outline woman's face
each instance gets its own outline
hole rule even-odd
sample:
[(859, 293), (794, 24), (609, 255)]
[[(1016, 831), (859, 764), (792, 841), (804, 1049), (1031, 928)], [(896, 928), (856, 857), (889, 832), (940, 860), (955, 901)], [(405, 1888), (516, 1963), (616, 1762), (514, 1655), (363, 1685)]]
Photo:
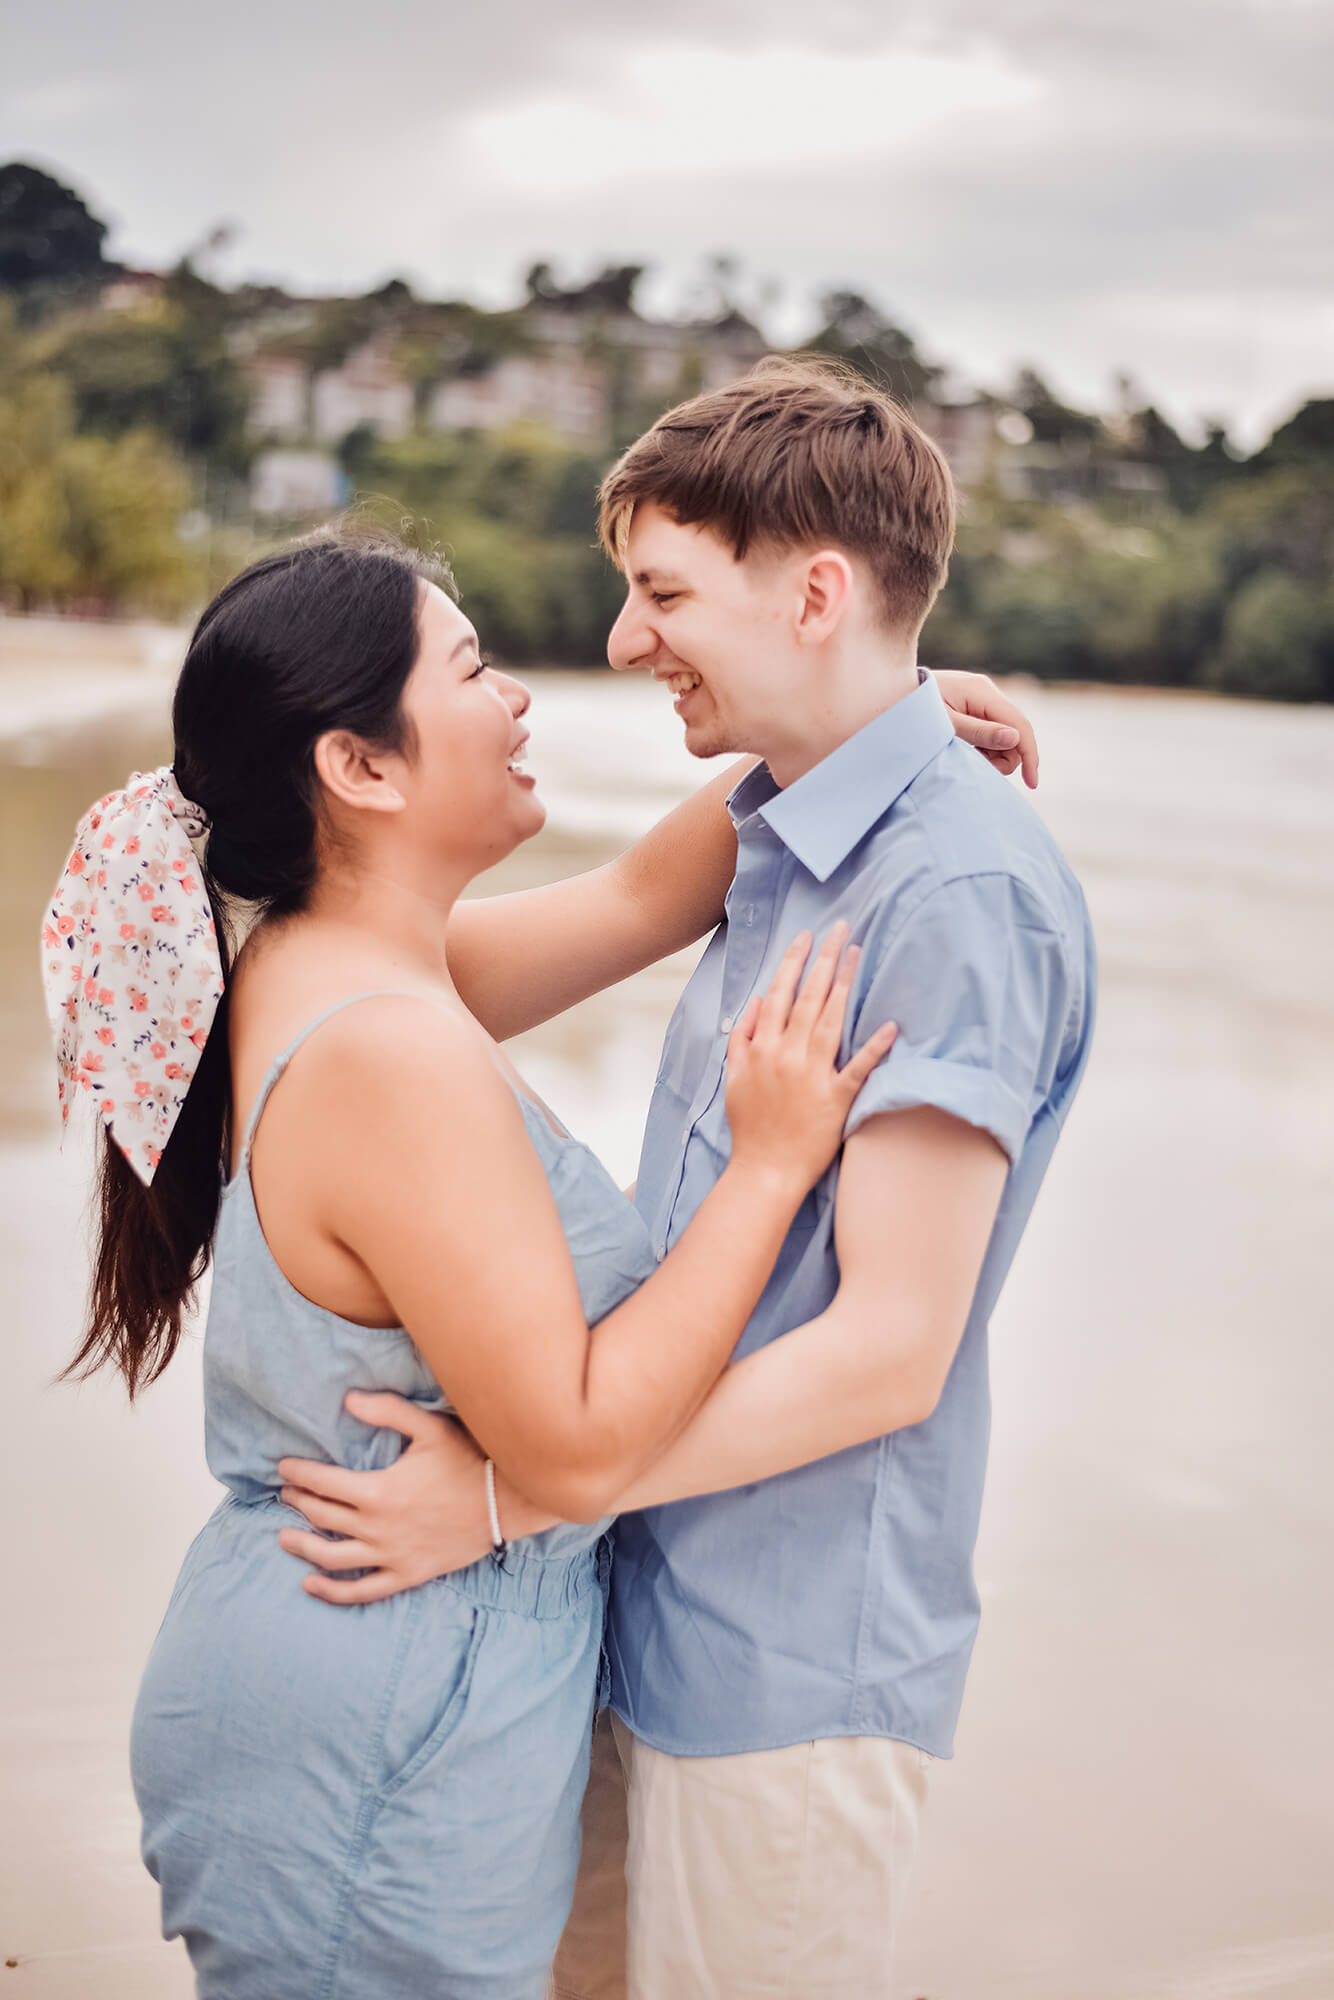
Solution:
[(404, 691), (403, 708), (416, 733), (416, 752), (398, 781), (415, 820), (433, 846), (477, 872), (495, 863), (540, 830), (547, 814), (532, 777), (516, 765), (529, 735), (523, 721), (532, 696), (522, 683), (482, 663), (476, 632), (457, 606), (437, 586), (423, 585), (419, 594), (419, 654)]

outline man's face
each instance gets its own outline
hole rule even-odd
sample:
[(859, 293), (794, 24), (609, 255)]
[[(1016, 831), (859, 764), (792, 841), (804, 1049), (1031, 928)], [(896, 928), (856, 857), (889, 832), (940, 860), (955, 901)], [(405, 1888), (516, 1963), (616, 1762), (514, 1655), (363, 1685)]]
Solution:
[(701, 758), (750, 750), (764, 754), (774, 723), (805, 664), (790, 636), (801, 598), (788, 560), (752, 553), (738, 563), (723, 540), (708, 528), (681, 525), (655, 504), (635, 508), (625, 553), (627, 598), (608, 640), (608, 659), (615, 670), (646, 670), (673, 693), (690, 753)]

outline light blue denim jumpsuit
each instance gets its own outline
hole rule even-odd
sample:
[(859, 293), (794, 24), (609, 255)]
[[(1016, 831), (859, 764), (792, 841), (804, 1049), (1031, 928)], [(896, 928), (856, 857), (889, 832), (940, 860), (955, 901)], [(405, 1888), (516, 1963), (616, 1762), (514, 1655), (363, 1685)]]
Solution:
[[(373, 1469), (398, 1456), (400, 1438), (359, 1424), (342, 1409), (349, 1388), (391, 1389), (432, 1410), (445, 1400), (405, 1331), (365, 1329), (305, 1300), (281, 1274), (261, 1231), (249, 1175), (253, 1134), (270, 1092), (315, 1021), (272, 1066), (249, 1122), (237, 1177), (223, 1190), (204, 1354), (207, 1459), (228, 1493), (189, 1550), (144, 1675), (132, 1730), (132, 1767), (147, 1866), (162, 1888), (164, 1935), (184, 1937), (205, 2000), (539, 2000), (572, 1897), (593, 1710), (599, 1681), (607, 1559), (601, 1526), (563, 1525), (449, 1577), (365, 1607), (328, 1607), (301, 1591), (302, 1566), (278, 1547), (278, 1529), (299, 1519), (279, 1501), (278, 1459), (289, 1454)], [(516, 1092), (559, 1210), (590, 1325), (612, 1310), (656, 1268), (647, 1228), (595, 1157)]]

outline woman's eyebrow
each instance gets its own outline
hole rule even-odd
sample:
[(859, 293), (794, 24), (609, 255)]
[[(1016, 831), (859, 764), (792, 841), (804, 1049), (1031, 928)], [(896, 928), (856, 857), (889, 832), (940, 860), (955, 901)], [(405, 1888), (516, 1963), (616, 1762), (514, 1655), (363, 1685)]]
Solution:
[(450, 656), (451, 661), (456, 658), (464, 650), (469, 647), (478, 648), (479, 642), (475, 634), (468, 634), (459, 641), (452, 650)]

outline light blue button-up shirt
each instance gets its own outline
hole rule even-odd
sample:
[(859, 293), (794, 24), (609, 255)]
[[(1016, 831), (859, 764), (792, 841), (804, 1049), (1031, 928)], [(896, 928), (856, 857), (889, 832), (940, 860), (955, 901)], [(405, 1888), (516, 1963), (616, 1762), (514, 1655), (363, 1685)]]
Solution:
[[(1092, 1030), (1095, 965), (1088, 917), (1077, 881), (1034, 811), (981, 757), (958, 742), (935, 684), (927, 680), (784, 791), (760, 765), (731, 796), (739, 858), (726, 913), (670, 1023), (648, 1121), (635, 1197), (661, 1255), (675, 1242), (722, 1171), (730, 1151), (722, 1078), (728, 1031), (752, 992), (765, 989), (793, 935), (845, 920), (863, 953), (845, 1029), (845, 1056), (888, 1018), (899, 1022), (898, 1042), (858, 1096), (846, 1132), (878, 1113), (931, 1104), (993, 1135), (1012, 1163), (962, 1341), (937, 1408), (927, 1421), (792, 1472), (734, 1490), (622, 1517), (616, 1526), (608, 1645), (614, 1708), (641, 1739), (677, 1755), (724, 1755), (849, 1734), (896, 1737), (948, 1757), (979, 1616), (972, 1569), (989, 1431), (987, 1325), (1085, 1065)], [(736, 1354), (749, 1352), (825, 1311), (839, 1286), (833, 1239), (837, 1163), (804, 1201)]]

